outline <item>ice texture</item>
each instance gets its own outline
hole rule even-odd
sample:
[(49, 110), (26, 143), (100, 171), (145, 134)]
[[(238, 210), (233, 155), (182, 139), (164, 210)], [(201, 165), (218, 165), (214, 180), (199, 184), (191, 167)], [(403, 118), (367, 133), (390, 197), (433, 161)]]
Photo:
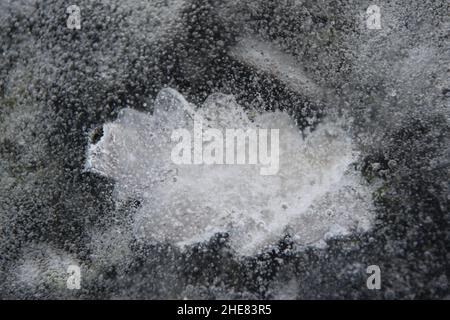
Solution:
[(327, 120), (304, 137), (290, 116), (281, 111), (258, 113), (250, 120), (246, 111), (236, 103), (233, 97), (222, 94), (214, 94), (207, 99), (203, 107), (196, 111), (206, 122), (204, 126), (222, 129), (244, 129), (255, 127), (280, 130), (280, 168), (278, 174), (271, 176), (259, 175), (258, 165), (177, 165), (172, 162), (170, 156), (174, 143), (169, 139), (174, 128), (192, 128), (193, 122), (191, 113), (195, 109), (174, 89), (163, 89), (156, 99), (153, 115), (128, 108), (122, 110), (116, 120), (103, 126), (103, 135), (100, 141), (89, 146), (86, 169), (114, 179), (116, 188), (116, 196), (121, 199), (129, 197), (140, 199), (140, 209), (135, 213), (133, 232), (140, 241), (153, 241), (168, 242), (182, 247), (207, 240), (216, 233), (229, 233), (230, 245), (239, 255), (252, 255), (264, 248), (274, 244), (287, 232), (291, 235), (299, 246), (320, 245), (328, 238), (347, 234), (353, 230), (367, 231), (370, 227), (372, 219), (370, 190), (351, 166), (356, 157), (351, 140), (338, 120)]
[[(5, 299), (31, 298), (158, 299), (168, 298), (229, 299), (287, 298), (306, 299), (449, 299), (450, 141), (449, 0), (396, 0), (380, 2), (382, 29), (368, 30), (364, 14), (373, 1), (171, 0), (111, 0), (101, 1), (81, 0), (71, 3), (61, 0), (1, 0), (0, 5), (0, 235), (0, 298)], [(283, 225), (278, 235), (253, 231), (248, 219), (242, 221), (242, 229), (223, 228), (230, 236), (221, 234), (204, 243), (209, 236), (199, 227), (199, 243), (191, 246), (173, 240), (174, 245), (158, 242), (155, 234), (137, 232), (138, 220), (150, 221), (150, 212), (142, 211), (152, 203), (144, 194), (165, 186), (145, 173), (135, 178), (125, 171), (121, 180), (106, 172), (116, 165), (92, 161), (98, 172), (85, 171), (88, 134), (93, 128), (114, 123), (120, 109), (139, 118), (150, 117), (157, 93), (164, 87), (173, 87), (198, 106), (215, 91), (234, 95), (253, 124), (255, 111), (283, 109), (295, 118), (299, 129), (317, 128), (298, 141), (316, 141), (325, 128), (335, 127), (359, 154), (348, 167), (334, 187), (324, 184), (325, 189), (296, 220), (282, 214), (291, 207), (285, 203), (275, 214)], [(358, 173), (373, 187), (376, 220), (368, 233), (356, 233), (345, 223), (325, 227), (327, 231), (311, 231), (309, 226), (324, 226), (320, 220), (324, 213), (354, 216), (372, 202), (352, 199), (369, 197)], [(270, 247), (251, 256), (234, 255), (229, 245), (236, 247), (239, 230), (248, 230), (261, 247)], [(67, 263), (78, 264), (82, 270), (81, 290), (67, 290), (65, 284)], [(370, 291), (366, 286), (366, 266), (376, 264), (382, 271), (382, 289)], [(81, 8), (81, 30), (67, 29), (66, 7), (75, 3)], [(157, 177), (164, 177), (165, 167), (153, 165), (154, 157), (139, 160), (142, 170), (130, 170), (133, 174), (153, 168)], [(212, 95), (218, 110), (233, 102), (230, 96)], [(167, 130), (170, 121), (178, 122), (173, 109), (165, 120)], [(171, 207), (154, 197), (153, 208)], [(334, 112), (347, 115), (337, 122), (329, 117)], [(320, 235), (319, 241), (298, 239), (307, 235)], [(127, 131), (118, 127), (114, 131), (118, 140)], [(135, 189), (148, 175), (148, 186)], [(236, 118), (243, 116), (242, 109), (233, 108)], [(130, 131), (129, 138), (137, 144), (137, 135)], [(247, 199), (247, 189), (237, 199)], [(96, 130), (93, 142), (102, 135)], [(250, 179), (262, 180), (258, 173)], [(294, 250), (293, 240), (302, 250)]]

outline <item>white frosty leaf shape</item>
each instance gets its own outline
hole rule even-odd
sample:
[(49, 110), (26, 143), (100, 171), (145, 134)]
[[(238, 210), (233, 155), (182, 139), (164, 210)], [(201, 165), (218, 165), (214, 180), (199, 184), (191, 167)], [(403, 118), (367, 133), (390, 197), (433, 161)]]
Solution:
[[(284, 112), (268, 112), (258, 115), (251, 121), (231, 95), (215, 94), (207, 99), (203, 107), (197, 110), (185, 100), (183, 96), (173, 89), (164, 89), (159, 93), (155, 103), (153, 115), (124, 108), (116, 121), (103, 125), (104, 134), (100, 141), (88, 148), (87, 169), (112, 178), (116, 181), (117, 197), (133, 197), (141, 199), (141, 205), (134, 217), (134, 236), (143, 241), (166, 241), (181, 247), (209, 239), (216, 232), (227, 232), (230, 236), (230, 244), (240, 255), (252, 255), (265, 247), (276, 243), (287, 231), (293, 235), (298, 245), (322, 245), (327, 238), (346, 234), (354, 229), (364, 231), (368, 229), (372, 220), (370, 191), (356, 172), (348, 168), (355, 158), (352, 142), (338, 122), (324, 121), (304, 139), (292, 119)], [(206, 127), (224, 128), (248, 128), (253, 127), (280, 129), (280, 168), (277, 175), (261, 176), (257, 165), (176, 165), (171, 162), (170, 153), (174, 145), (170, 140), (172, 129), (183, 128), (193, 130), (192, 113), (196, 113), (204, 119)]]

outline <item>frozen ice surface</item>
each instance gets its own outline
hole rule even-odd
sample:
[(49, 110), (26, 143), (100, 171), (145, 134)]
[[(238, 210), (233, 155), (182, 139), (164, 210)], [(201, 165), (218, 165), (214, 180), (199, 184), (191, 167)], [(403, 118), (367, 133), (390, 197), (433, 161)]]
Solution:
[(230, 50), (230, 55), (243, 62), (261, 71), (264, 71), (279, 79), (294, 91), (302, 94), (309, 98), (318, 99), (323, 98), (324, 90), (318, 87), (305, 73), (298, 62), (293, 57), (288, 55), (269, 43), (252, 38), (243, 38), (238, 41), (237, 45)]
[[(382, 29), (367, 30), (363, 14), (372, 1), (172, 0), (76, 0), (81, 9), (81, 30), (67, 29), (66, 0), (2, 0), (0, 6), (0, 298), (306, 298), (311, 299), (448, 298), (450, 261), (448, 252), (450, 211), (450, 98), (449, 11), (448, 0), (394, 0), (381, 3)], [(198, 111), (217, 126), (251, 126), (258, 122), (284, 127), (283, 133), (294, 148), (284, 145), (284, 163), (277, 177), (261, 177), (256, 167), (223, 168), (215, 173), (199, 167), (175, 171), (166, 158), (169, 151), (166, 134), (181, 123), (192, 121), (179, 109), (180, 104)], [(67, 291), (62, 280), (68, 263), (79, 263), (84, 273), (81, 290)], [(382, 271), (382, 290), (367, 291), (365, 267), (377, 263)], [(182, 93), (154, 101), (159, 91), (168, 86)], [(192, 212), (179, 216), (173, 200)], [(254, 186), (260, 183), (272, 192)], [(211, 215), (208, 207), (218, 210)]]
[(67, 290), (67, 281), (68, 275), (67, 271), (70, 266), (80, 266), (80, 261), (74, 258), (67, 253), (45, 245), (34, 245), (25, 249), (21, 257), (17, 262), (16, 271), (8, 280), (17, 285), (17, 293), (21, 292), (25, 292), (30, 296), (41, 299), (48, 298), (48, 292), (41, 289), (46, 287), (53, 291), (63, 292)]
[(103, 136), (100, 141), (88, 147), (87, 169), (115, 179), (117, 197), (134, 197), (140, 200), (141, 206), (135, 215), (133, 231), (137, 237), (143, 241), (155, 240), (185, 246), (208, 240), (214, 233), (229, 233), (231, 246), (241, 255), (254, 255), (265, 247), (275, 244), (288, 231), (299, 246), (320, 244), (327, 238), (347, 234), (352, 231), (368, 231), (373, 220), (371, 191), (351, 165), (356, 158), (351, 139), (338, 121), (326, 120), (304, 138), (290, 116), (280, 111), (257, 114), (251, 122), (246, 113), (230, 96), (216, 94), (208, 98), (204, 106), (196, 112), (206, 120), (205, 126), (221, 129), (245, 129), (252, 128), (280, 129), (280, 171), (274, 176), (259, 175), (259, 165), (176, 165), (171, 162), (170, 154), (174, 144), (170, 139), (172, 130), (178, 128), (188, 128), (192, 131), (193, 120), (186, 110), (189, 103), (174, 89), (164, 89), (158, 95), (153, 115), (129, 109), (123, 109), (117, 120), (103, 125)]

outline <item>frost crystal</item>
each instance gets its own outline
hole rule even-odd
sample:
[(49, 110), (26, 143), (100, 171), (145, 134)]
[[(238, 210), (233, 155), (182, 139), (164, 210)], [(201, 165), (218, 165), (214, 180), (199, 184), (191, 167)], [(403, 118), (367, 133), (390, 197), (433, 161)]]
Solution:
[(135, 215), (133, 233), (142, 241), (167, 241), (181, 247), (208, 240), (214, 233), (229, 233), (231, 246), (241, 255), (251, 255), (266, 247), (274, 244), (287, 232), (291, 234), (298, 245), (320, 245), (326, 238), (347, 234), (353, 229), (364, 231), (369, 229), (372, 218), (370, 192), (350, 166), (355, 159), (352, 142), (340, 125), (339, 121), (326, 121), (304, 138), (292, 119), (285, 113), (277, 111), (257, 114), (251, 122), (244, 110), (234, 100), (232, 96), (217, 94), (210, 96), (198, 111), (213, 126), (220, 128), (239, 128), (246, 129), (250, 127), (275, 128), (280, 130), (280, 170), (276, 176), (261, 176), (255, 165), (176, 165), (171, 162), (170, 154), (173, 147), (170, 137), (172, 129), (192, 127), (192, 117), (186, 110), (194, 109), (176, 90), (164, 89), (158, 94), (153, 115), (124, 108), (116, 121), (103, 125), (104, 135), (98, 143), (88, 146), (87, 169), (115, 179), (118, 198), (132, 197), (140, 200), (141, 206)]

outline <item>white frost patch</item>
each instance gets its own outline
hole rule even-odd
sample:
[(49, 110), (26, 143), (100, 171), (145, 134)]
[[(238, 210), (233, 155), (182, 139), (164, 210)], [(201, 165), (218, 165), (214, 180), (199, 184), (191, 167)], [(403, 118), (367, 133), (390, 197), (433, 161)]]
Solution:
[(37, 245), (25, 250), (22, 257), (17, 264), (15, 275), (17, 283), (26, 287), (34, 288), (38, 288), (42, 286), (50, 286), (54, 288), (65, 289), (69, 275), (67, 272), (67, 268), (71, 265), (80, 265), (78, 261), (70, 256), (66, 253), (52, 248), (46, 245)]
[(140, 198), (141, 206), (134, 216), (133, 227), (134, 236), (143, 241), (166, 241), (182, 247), (207, 240), (216, 232), (229, 232), (231, 245), (240, 255), (251, 255), (275, 243), (287, 232), (292, 235), (298, 245), (322, 245), (327, 238), (344, 235), (354, 230), (365, 231), (369, 229), (372, 220), (371, 205), (371, 192), (351, 165), (356, 156), (351, 140), (338, 122), (325, 121), (304, 138), (291, 118), (284, 112), (267, 112), (250, 118), (231, 96), (216, 94), (209, 97), (202, 108), (197, 110), (211, 127), (232, 129), (254, 127), (280, 129), (280, 170), (276, 176), (263, 176), (259, 174), (259, 167), (255, 165), (176, 165), (171, 162), (170, 152), (175, 144), (170, 141), (172, 130), (178, 128), (192, 129), (192, 115), (184, 110), (195, 109), (179, 93), (171, 89), (163, 89), (157, 97), (153, 115), (129, 109), (123, 109), (117, 120), (103, 125), (104, 135), (98, 143), (89, 145), (86, 165), (88, 170), (113, 178), (116, 182), (116, 198)]
[(324, 90), (317, 86), (306, 74), (294, 57), (283, 52), (272, 44), (247, 37), (242, 39), (230, 50), (229, 54), (236, 59), (257, 69), (266, 72), (270, 74), (284, 83), (290, 88), (296, 92), (304, 94), (313, 99), (323, 98)]

